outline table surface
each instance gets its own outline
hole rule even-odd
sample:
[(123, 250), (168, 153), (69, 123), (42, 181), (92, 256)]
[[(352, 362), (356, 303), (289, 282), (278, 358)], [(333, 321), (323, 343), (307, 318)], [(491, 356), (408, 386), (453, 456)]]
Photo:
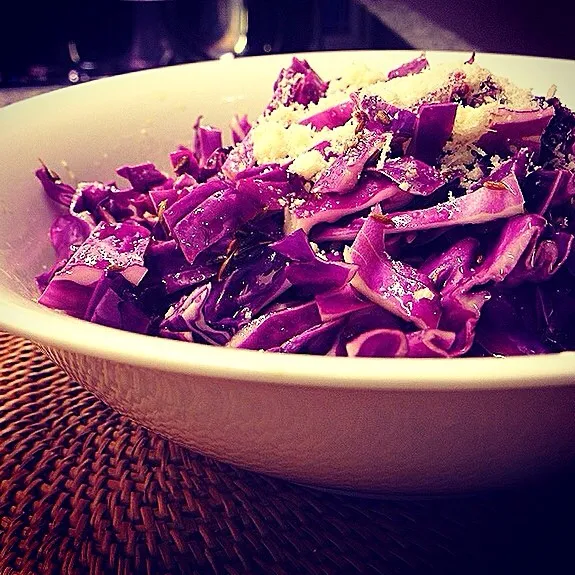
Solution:
[(575, 573), (575, 562), (571, 549), (575, 512), (574, 477), (562, 476), (503, 491), (430, 499), (366, 499), (314, 490), (233, 467), (192, 452), (146, 430), (110, 409), (62, 372), (29, 341), (0, 332), (0, 574), (29, 574), (138, 573), (147, 574), (270, 574), (437, 573), (444, 574), (531, 573)]
[[(364, 573), (574, 573), (575, 565), (571, 545), (575, 530), (574, 476), (565, 475), (498, 492), (434, 499), (366, 499), (322, 492), (228, 466), (188, 450), (150, 432), (113, 411), (62, 372), (29, 341), (0, 332), (0, 575), (101, 573), (144, 574), (210, 573), (221, 574)], [(0, 90), (0, 103), (7, 103), (35, 94), (38, 90)]]

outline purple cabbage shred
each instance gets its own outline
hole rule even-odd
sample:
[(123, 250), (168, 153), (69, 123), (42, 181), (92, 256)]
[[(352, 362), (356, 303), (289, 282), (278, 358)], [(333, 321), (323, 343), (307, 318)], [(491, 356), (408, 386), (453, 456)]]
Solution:
[[(280, 72), (259, 121), (266, 121), (283, 107), (304, 112), (293, 121), (317, 136), (310, 150), (324, 162), (313, 175), (296, 172), (294, 158), (259, 164), (254, 151), (254, 125), (245, 114), (234, 115), (228, 127), (231, 145), (225, 145), (222, 131), (197, 119), (191, 130), (191, 142), (178, 144), (167, 156), (168, 172), (149, 162), (117, 167), (118, 181), (88, 181), (71, 185), (43, 163), (35, 172), (48, 200), (58, 212), (47, 234), (55, 255), (53, 263), (36, 276), (40, 303), (86, 321), (122, 330), (202, 344), (273, 352), (356, 357), (408, 357), (509, 356), (575, 351), (575, 115), (556, 98), (533, 98), (529, 109), (507, 109), (504, 98), (493, 110), (488, 123), (466, 144), (466, 163), (452, 170), (448, 165), (457, 135), (460, 106), (476, 107), (500, 97), (504, 90), (493, 77), (472, 89), (464, 68), (473, 65), (474, 56), (441, 85), (409, 107), (397, 105), (368, 90), (350, 88), (341, 100), (318, 106), (331, 88), (305, 60), (296, 58)], [(423, 54), (389, 72), (385, 82), (412, 82), (407, 76), (427, 74), (432, 65)], [(346, 126), (354, 126), (344, 146), (336, 147), (323, 135)]]

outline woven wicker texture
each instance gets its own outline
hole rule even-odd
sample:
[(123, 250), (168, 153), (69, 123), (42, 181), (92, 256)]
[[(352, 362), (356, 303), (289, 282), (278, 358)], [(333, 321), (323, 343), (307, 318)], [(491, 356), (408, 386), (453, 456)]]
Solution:
[(152, 433), (117, 414), (68, 377), (27, 341), (0, 333), (0, 575), (25, 574), (74, 574), (95, 573), (144, 574), (215, 573), (219, 574), (446, 573), (530, 572), (534, 565), (561, 567), (561, 572), (575, 572), (570, 550), (575, 503), (568, 486), (569, 478), (558, 478), (551, 484), (479, 496), (425, 500), (370, 500), (326, 493), (240, 470), (200, 456)]

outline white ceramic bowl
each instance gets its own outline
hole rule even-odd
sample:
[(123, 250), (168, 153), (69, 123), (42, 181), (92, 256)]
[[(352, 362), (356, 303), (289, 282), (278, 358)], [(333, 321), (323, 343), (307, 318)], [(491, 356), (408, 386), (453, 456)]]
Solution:
[[(108, 78), (42, 95), (0, 110), (0, 327), (35, 341), (61, 367), (109, 405), (147, 427), (203, 453), (254, 470), (321, 487), (376, 493), (445, 493), (511, 484), (563, 469), (575, 462), (575, 353), (502, 359), (375, 359), (293, 356), (217, 348), (127, 333), (71, 318), (36, 304), (34, 276), (54, 259), (46, 234), (54, 214), (33, 174), (40, 158), (67, 179), (112, 179), (117, 165), (148, 160), (167, 170), (168, 153), (179, 143), (190, 144), (195, 116), (203, 114), (206, 121), (224, 127), (235, 112), (246, 112), (254, 119), (269, 97), (276, 74), (291, 58), (284, 55), (186, 65)], [(555, 83), (564, 102), (575, 106), (575, 62), (482, 54), (476, 61), (543, 94)], [(387, 70), (417, 55), (409, 52), (309, 53), (308, 60), (323, 77), (335, 76), (345, 63), (363, 61)], [(455, 53), (428, 53), (431, 62), (469, 56)]]

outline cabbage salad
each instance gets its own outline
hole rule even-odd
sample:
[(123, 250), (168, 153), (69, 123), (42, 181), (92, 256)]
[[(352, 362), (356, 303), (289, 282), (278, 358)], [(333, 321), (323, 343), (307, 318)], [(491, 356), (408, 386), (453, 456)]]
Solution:
[(329, 82), (319, 77), (306, 61), (297, 59), (279, 73), (266, 108), (254, 122), (238, 114), (230, 123), (233, 146), (224, 146), (221, 130), (197, 120), (190, 145), (179, 145), (170, 155), (172, 170), (165, 174), (150, 163), (118, 167), (118, 181), (68, 184), (44, 164), (35, 172), (48, 196), (63, 208), (48, 232), (57, 257), (52, 268), (37, 276), (41, 304), (88, 321), (135, 332), (205, 344), (277, 352), (344, 356), (407, 357), (503, 356), (575, 350), (575, 116), (556, 96), (553, 86), (545, 96), (537, 96), (478, 65), (474, 55), (460, 64), (430, 64), (424, 54), (386, 73), (357, 64)]

